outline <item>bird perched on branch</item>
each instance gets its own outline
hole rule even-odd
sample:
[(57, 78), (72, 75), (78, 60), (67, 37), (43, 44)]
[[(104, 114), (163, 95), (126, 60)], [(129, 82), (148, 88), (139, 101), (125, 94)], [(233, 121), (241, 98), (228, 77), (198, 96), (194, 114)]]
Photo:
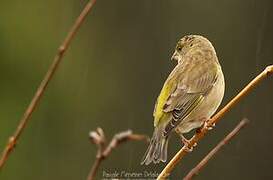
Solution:
[(148, 148), (143, 158), (142, 163), (147, 165), (152, 162), (157, 163), (167, 161), (167, 150), (168, 142), (171, 132), (175, 131), (181, 138), (183, 143), (187, 145), (188, 141), (182, 134), (187, 133), (193, 129), (198, 128), (205, 124), (208, 119), (214, 114), (223, 99), (225, 86), (223, 73), (213, 46), (209, 40), (199, 35), (188, 35), (181, 38), (178, 42), (173, 55), (171, 59), (178, 63), (165, 82), (156, 102), (153, 115), (154, 117), (154, 125), (155, 129)]

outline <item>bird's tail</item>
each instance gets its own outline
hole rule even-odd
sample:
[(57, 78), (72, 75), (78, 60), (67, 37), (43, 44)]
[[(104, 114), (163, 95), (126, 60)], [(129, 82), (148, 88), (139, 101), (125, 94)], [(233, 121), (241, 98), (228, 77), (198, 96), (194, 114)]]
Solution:
[(168, 136), (164, 136), (161, 127), (156, 127), (154, 131), (153, 135), (148, 148), (146, 151), (141, 163), (147, 165), (151, 163), (151, 162), (158, 163), (161, 161), (164, 162), (166, 162), (167, 158), (167, 152), (168, 140)]

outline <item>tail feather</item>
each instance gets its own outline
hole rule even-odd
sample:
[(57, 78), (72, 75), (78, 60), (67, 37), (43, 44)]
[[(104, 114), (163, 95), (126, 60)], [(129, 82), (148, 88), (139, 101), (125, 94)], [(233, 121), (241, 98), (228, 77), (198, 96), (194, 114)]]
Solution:
[(142, 160), (141, 164), (149, 165), (152, 161), (154, 163), (158, 163), (161, 162), (159, 161), (166, 162), (167, 158), (167, 152), (168, 140), (168, 136), (164, 136), (161, 128), (157, 127), (154, 132), (148, 148)]

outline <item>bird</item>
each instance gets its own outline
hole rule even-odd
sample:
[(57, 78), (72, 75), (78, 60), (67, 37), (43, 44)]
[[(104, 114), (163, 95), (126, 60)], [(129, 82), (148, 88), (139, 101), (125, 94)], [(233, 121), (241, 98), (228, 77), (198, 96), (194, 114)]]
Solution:
[(150, 143), (142, 159), (141, 164), (149, 165), (152, 161), (153, 163), (166, 162), (167, 158), (167, 153), (168, 141), (172, 132), (178, 134), (185, 146), (190, 142), (184, 136), (184, 134), (206, 125), (206, 123), (216, 111), (220, 105), (224, 96), (225, 86), (225, 82), (223, 72), (212, 43), (206, 38), (200, 35), (186, 35), (179, 40), (172, 55), (171, 60), (177, 62), (177, 64), (166, 80), (156, 101), (153, 114), (154, 120), (154, 131), (150, 141)]

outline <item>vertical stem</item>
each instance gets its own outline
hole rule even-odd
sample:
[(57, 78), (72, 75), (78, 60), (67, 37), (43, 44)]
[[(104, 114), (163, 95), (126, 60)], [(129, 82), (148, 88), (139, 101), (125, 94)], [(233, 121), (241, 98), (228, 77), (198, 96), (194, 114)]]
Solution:
[(10, 154), (14, 148), (22, 133), (30, 119), (31, 116), (38, 104), (41, 98), (45, 91), (45, 90), (56, 71), (62, 59), (64, 54), (67, 50), (72, 40), (78, 31), (78, 30), (83, 23), (86, 18), (86, 17), (92, 8), (96, 0), (90, 0), (86, 5), (83, 10), (79, 16), (76, 20), (66, 37), (61, 45), (58, 49), (58, 51), (54, 58), (53, 62), (52, 63), (42, 81), (36, 92), (33, 97), (29, 105), (25, 111), (20, 121), (16, 130), (12, 136), (10, 137), (6, 146), (2, 153), (0, 160), (0, 170), (2, 169)]

